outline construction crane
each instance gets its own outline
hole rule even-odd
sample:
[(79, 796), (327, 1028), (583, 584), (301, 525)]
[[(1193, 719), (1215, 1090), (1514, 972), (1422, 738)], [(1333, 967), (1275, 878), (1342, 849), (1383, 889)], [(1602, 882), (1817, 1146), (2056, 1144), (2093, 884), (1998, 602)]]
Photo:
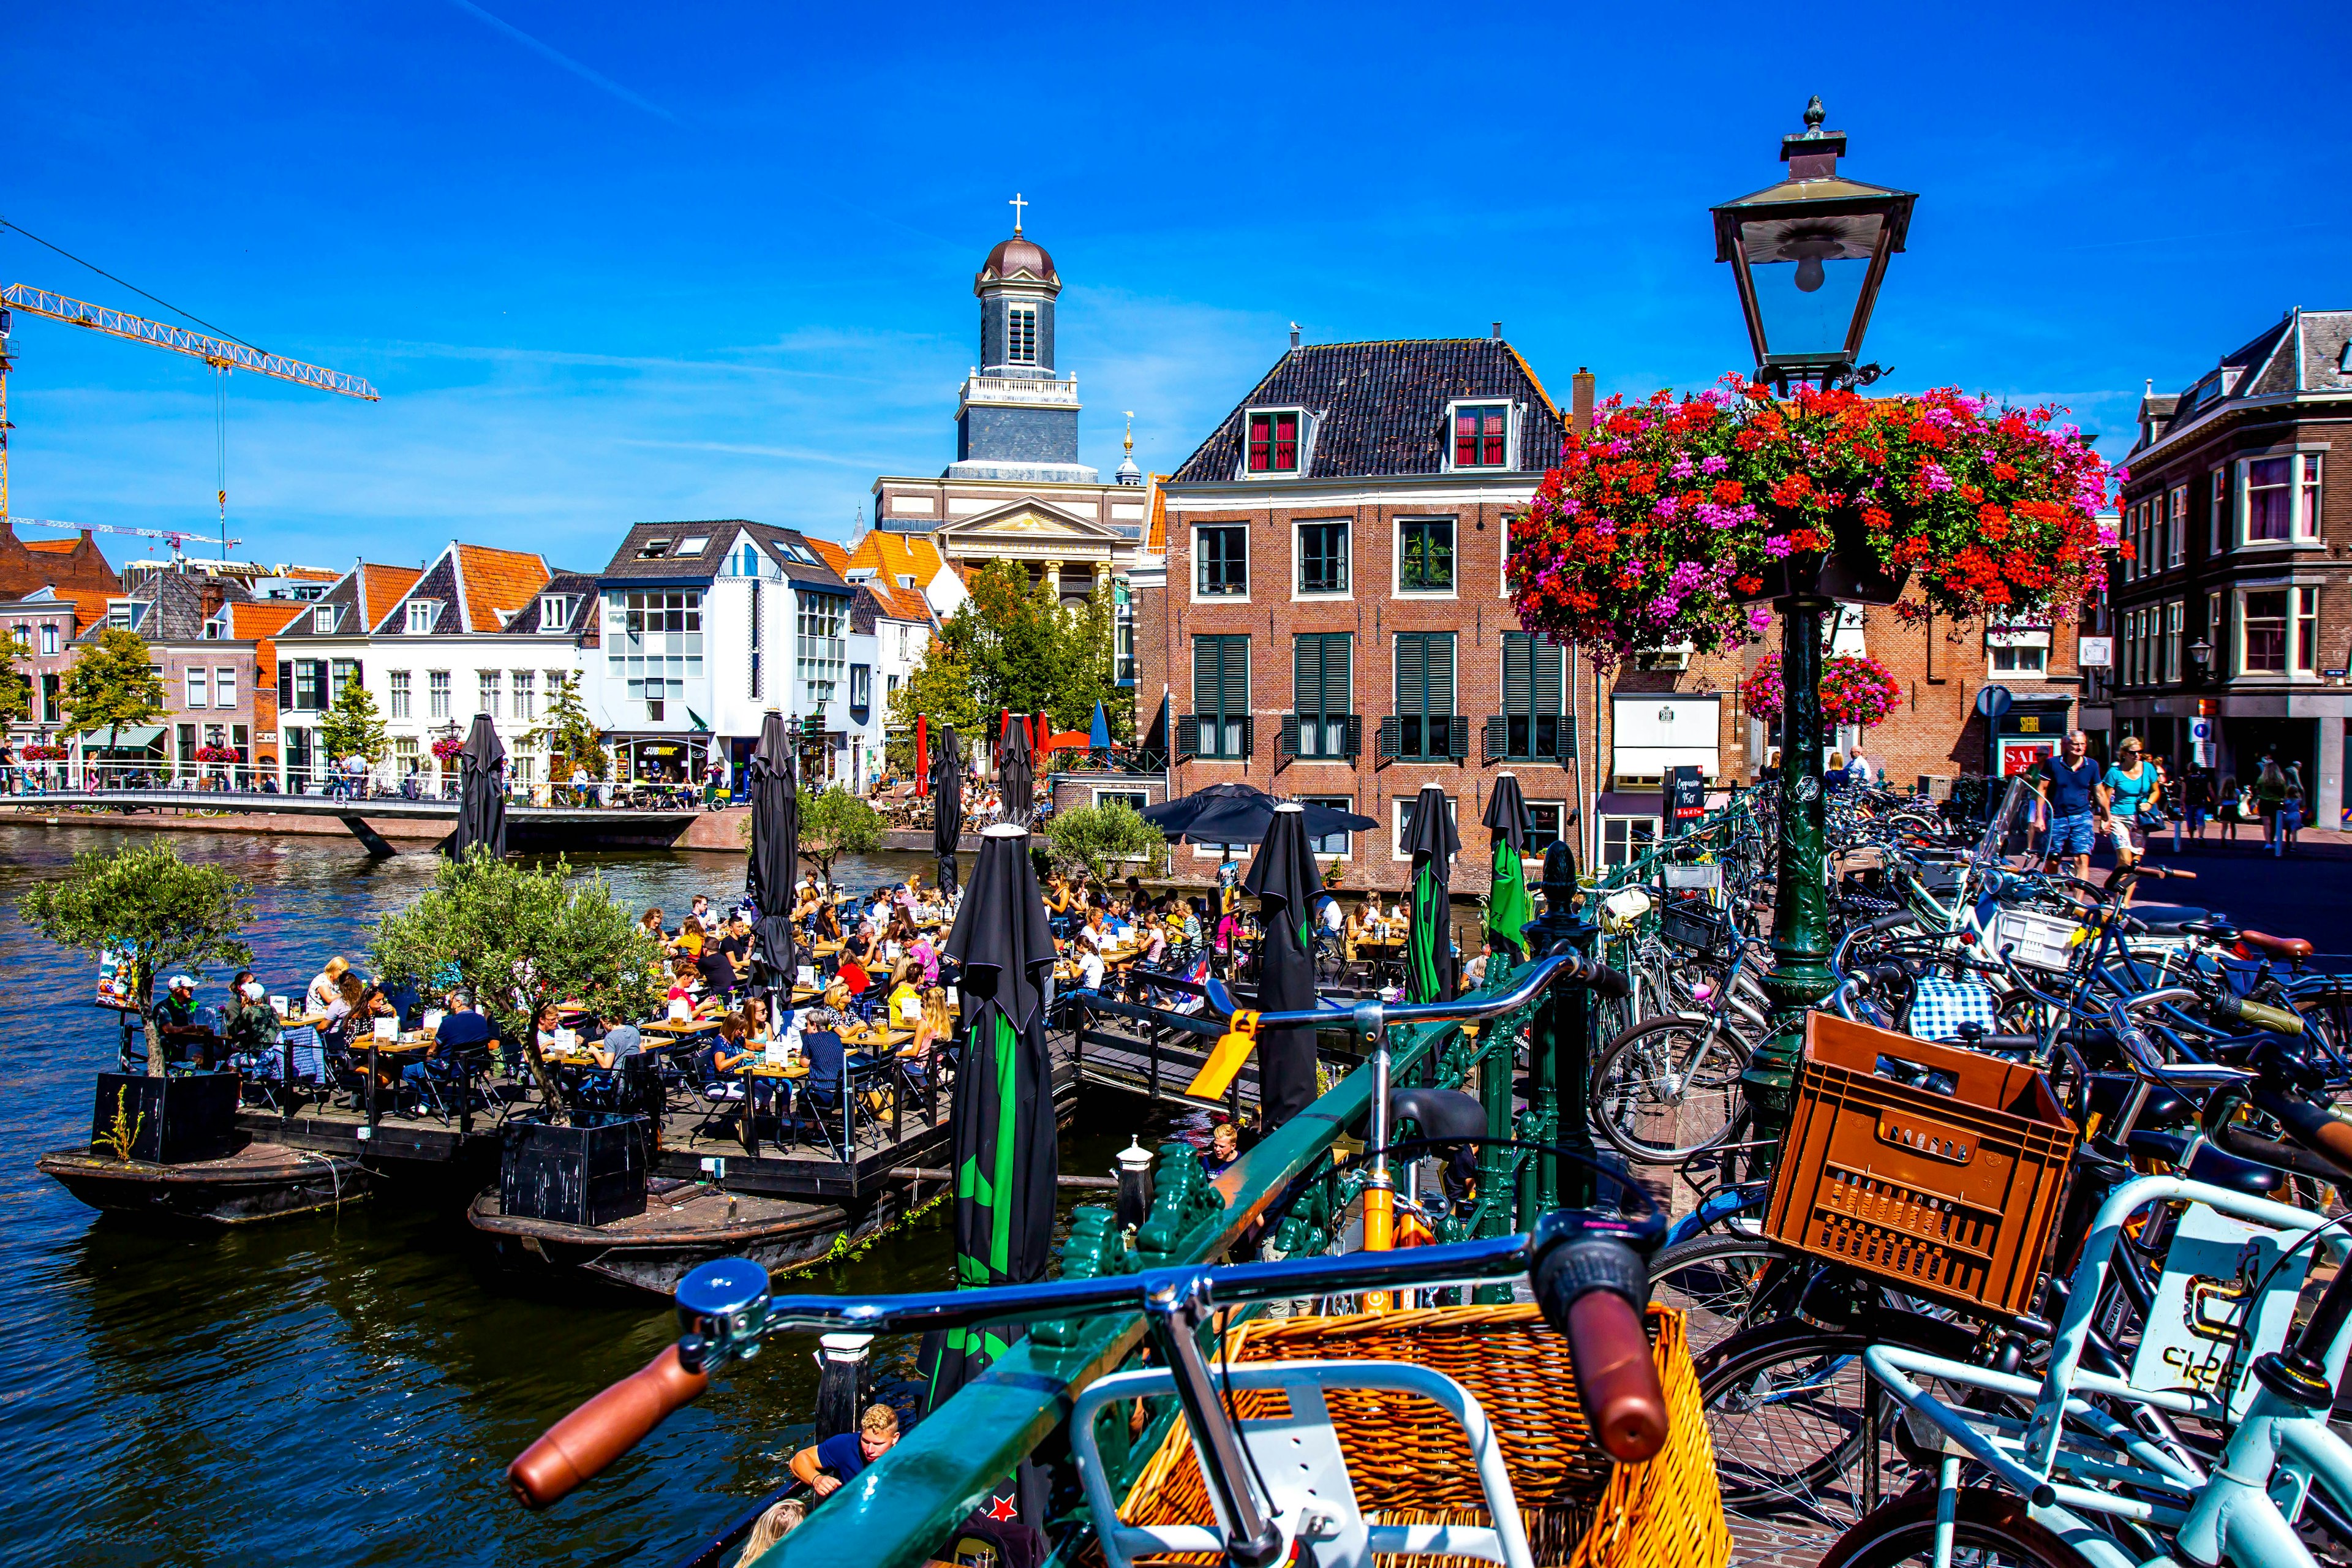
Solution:
[[(186, 540), (196, 536), (193, 530), (162, 530), (104, 524), (80, 523), (49, 520), (0, 515), (0, 521), (14, 526), (23, 526), (74, 531), (88, 531), (167, 541), (175, 559), (182, 553), (182, 546)], [(224, 536), (221, 541), (226, 556), (226, 547), (241, 543), (243, 540)]]
[[(380, 401), (380, 396), (366, 380), (24, 284), (0, 286), (0, 521), (9, 519), (9, 468), (6, 383), (13, 361), (10, 350), (11, 309), (200, 358), (215, 372), (216, 474), (223, 557), (230, 542), (226, 534), (226, 376), (233, 370), (240, 369), (367, 401)], [(103, 531), (146, 535), (173, 541), (173, 549), (191, 533), (106, 527)]]

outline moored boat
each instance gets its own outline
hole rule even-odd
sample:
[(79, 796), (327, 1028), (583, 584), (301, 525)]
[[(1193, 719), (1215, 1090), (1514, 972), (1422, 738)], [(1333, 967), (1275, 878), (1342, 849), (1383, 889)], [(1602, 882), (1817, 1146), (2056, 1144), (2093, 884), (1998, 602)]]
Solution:
[(705, 1182), (656, 1178), (647, 1184), (644, 1210), (597, 1226), (507, 1214), (497, 1187), (482, 1193), (467, 1211), (469, 1224), (492, 1241), (502, 1259), (520, 1267), (582, 1271), (608, 1282), (662, 1294), (672, 1293), (684, 1276), (701, 1264), (721, 1257), (748, 1257), (772, 1272), (800, 1268), (825, 1257), (842, 1237), (853, 1242), (878, 1232), (899, 1205), (889, 1193), (855, 1214), (840, 1205), (731, 1192)]
[(228, 1154), (214, 1159), (163, 1163), (78, 1149), (57, 1150), (41, 1157), (37, 1168), (58, 1181), (79, 1200), (102, 1211), (235, 1226), (336, 1208), (366, 1196), (373, 1177), (355, 1159), (254, 1141)]

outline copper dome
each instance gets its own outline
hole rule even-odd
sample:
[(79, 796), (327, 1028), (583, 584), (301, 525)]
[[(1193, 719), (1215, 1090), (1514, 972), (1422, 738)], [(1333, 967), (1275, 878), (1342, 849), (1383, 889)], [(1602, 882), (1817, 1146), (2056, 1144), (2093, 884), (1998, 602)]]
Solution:
[(1043, 247), (1017, 233), (998, 243), (989, 254), (976, 279), (981, 284), (1002, 281), (1017, 275), (1025, 274), (1031, 279), (1058, 287), (1059, 280), (1050, 256)]

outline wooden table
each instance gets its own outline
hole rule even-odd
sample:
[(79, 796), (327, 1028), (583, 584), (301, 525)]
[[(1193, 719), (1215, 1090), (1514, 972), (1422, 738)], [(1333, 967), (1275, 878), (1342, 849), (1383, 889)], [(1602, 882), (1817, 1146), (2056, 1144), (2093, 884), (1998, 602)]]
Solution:
[(434, 1043), (430, 1037), (420, 1034), (387, 1043), (370, 1034), (367, 1061), (366, 1117), (368, 1128), (373, 1129), (379, 1123), (378, 1093), (381, 1058), (385, 1056), (422, 1058)]
[(669, 1037), (674, 1041), (682, 1041), (696, 1036), (719, 1030), (722, 1021), (716, 1017), (704, 1018), (699, 1016), (681, 1022), (666, 1019), (650, 1022), (639, 1026), (641, 1035), (651, 1034)]
[[(890, 1029), (841, 1037), (845, 1049), (860, 1050), (878, 1060), (887, 1060), (915, 1038), (914, 1030)], [(738, 1077), (772, 1081), (798, 1081), (808, 1078), (811, 1069), (805, 1055), (794, 1065), (772, 1066), (762, 1060), (749, 1063), (736, 1070)], [(747, 1156), (757, 1157), (758, 1142), (755, 1126), (756, 1106), (751, 1105), (747, 1092), (743, 1133)], [(898, 1129), (894, 1098), (893, 1135)], [(884, 1047), (882, 1055), (874, 1057), (873, 1047)]]

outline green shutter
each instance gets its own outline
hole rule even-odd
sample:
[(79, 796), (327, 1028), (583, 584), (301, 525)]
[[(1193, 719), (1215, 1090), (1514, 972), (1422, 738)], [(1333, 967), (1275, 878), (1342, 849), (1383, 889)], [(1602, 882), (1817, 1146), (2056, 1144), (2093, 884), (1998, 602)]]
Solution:
[(1193, 706), (1196, 713), (1213, 713), (1221, 709), (1221, 677), (1222, 637), (1204, 636), (1194, 638)]
[(1441, 715), (1452, 714), (1455, 710), (1454, 668), (1454, 636), (1449, 634), (1426, 634), (1427, 651), (1429, 712)]
[(1558, 716), (1564, 712), (1565, 668), (1565, 649), (1547, 637), (1534, 639), (1532, 648), (1534, 713)]
[(1532, 710), (1534, 678), (1533, 637), (1526, 632), (1507, 632), (1503, 634), (1502, 664), (1504, 713), (1507, 715), (1525, 715)]
[(1344, 634), (1326, 634), (1322, 639), (1321, 667), (1322, 681), (1322, 711), (1332, 716), (1351, 711), (1351, 637)]
[(1249, 640), (1246, 636), (1230, 636), (1223, 638), (1223, 711), (1234, 715), (1247, 715), (1250, 704), (1248, 673), (1248, 657)]
[(1398, 634), (1396, 640), (1395, 669), (1396, 711), (1401, 714), (1419, 714), (1426, 711), (1427, 694), (1424, 638), (1422, 634)]
[(1294, 712), (1314, 715), (1321, 710), (1324, 687), (1325, 639), (1318, 634), (1304, 634), (1295, 637), (1294, 675)]

